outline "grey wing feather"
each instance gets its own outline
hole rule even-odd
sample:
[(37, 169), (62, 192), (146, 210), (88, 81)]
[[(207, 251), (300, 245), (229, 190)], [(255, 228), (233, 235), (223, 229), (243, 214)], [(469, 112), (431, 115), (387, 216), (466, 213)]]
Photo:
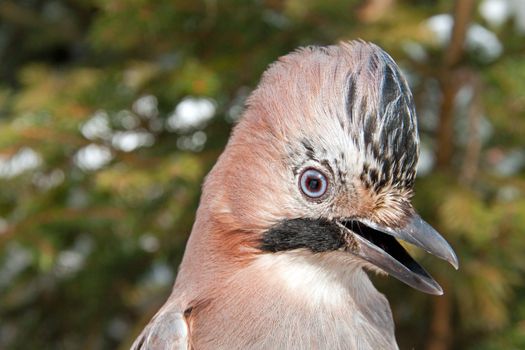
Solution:
[(160, 310), (160, 313), (155, 316), (132, 345), (131, 350), (190, 350), (189, 341), (189, 328), (186, 320), (182, 312), (173, 312)]

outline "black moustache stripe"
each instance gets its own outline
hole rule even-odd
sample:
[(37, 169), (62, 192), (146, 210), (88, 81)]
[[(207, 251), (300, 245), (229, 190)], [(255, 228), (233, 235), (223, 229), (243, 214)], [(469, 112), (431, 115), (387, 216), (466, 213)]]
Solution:
[(345, 245), (341, 229), (336, 223), (323, 219), (312, 219), (299, 218), (283, 220), (264, 233), (261, 240), (260, 249), (269, 252), (275, 252), (306, 248), (313, 252), (322, 252), (338, 250)]

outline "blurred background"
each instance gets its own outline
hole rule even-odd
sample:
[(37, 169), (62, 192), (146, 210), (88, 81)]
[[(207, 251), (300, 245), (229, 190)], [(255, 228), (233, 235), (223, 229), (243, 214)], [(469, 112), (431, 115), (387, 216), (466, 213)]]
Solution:
[(460, 258), (460, 271), (418, 251), (413, 252), (444, 287), (443, 297), (426, 296), (391, 278), (376, 278), (376, 284), (392, 303), (400, 349), (525, 349), (525, 55), (525, 1), (515, 0), (358, 0), (248, 0), (244, 1), (186, 0), (0, 0), (0, 349), (125, 349), (169, 295), (198, 204), (201, 182), (222, 150), (232, 128), (243, 112), (243, 103), (269, 63), (301, 45), (325, 45), (358, 38), (373, 41), (389, 52), (403, 69), (416, 98), (422, 145), (414, 203), (421, 215), (448, 238)]

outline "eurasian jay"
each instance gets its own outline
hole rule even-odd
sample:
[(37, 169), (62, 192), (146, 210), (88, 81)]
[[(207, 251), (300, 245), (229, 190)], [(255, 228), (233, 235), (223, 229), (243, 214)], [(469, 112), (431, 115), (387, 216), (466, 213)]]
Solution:
[(359, 40), (334, 46), (304, 48), (282, 57), (265, 72), (258, 87), (249, 97), (244, 115), (234, 129), (226, 148), (205, 180), (199, 208), (171, 296), (149, 323), (133, 345), (132, 349), (330, 349), (397, 349), (393, 320), (388, 300), (374, 288), (364, 269), (386, 273), (421, 291), (438, 295), (443, 293), (441, 287), (406, 251), (397, 241), (403, 240), (447, 261), (457, 268), (458, 258), (443, 237), (417, 215), (411, 203), (419, 153), (419, 139), (413, 98), (406, 82), (393, 59), (377, 46)]

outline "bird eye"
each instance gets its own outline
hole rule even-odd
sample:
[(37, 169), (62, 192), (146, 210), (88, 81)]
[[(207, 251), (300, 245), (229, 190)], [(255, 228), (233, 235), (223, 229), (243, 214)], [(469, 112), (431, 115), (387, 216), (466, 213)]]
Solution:
[(325, 194), (328, 186), (328, 181), (325, 175), (319, 171), (312, 168), (308, 168), (301, 174), (299, 183), (302, 192), (307, 196), (311, 198), (318, 198)]

